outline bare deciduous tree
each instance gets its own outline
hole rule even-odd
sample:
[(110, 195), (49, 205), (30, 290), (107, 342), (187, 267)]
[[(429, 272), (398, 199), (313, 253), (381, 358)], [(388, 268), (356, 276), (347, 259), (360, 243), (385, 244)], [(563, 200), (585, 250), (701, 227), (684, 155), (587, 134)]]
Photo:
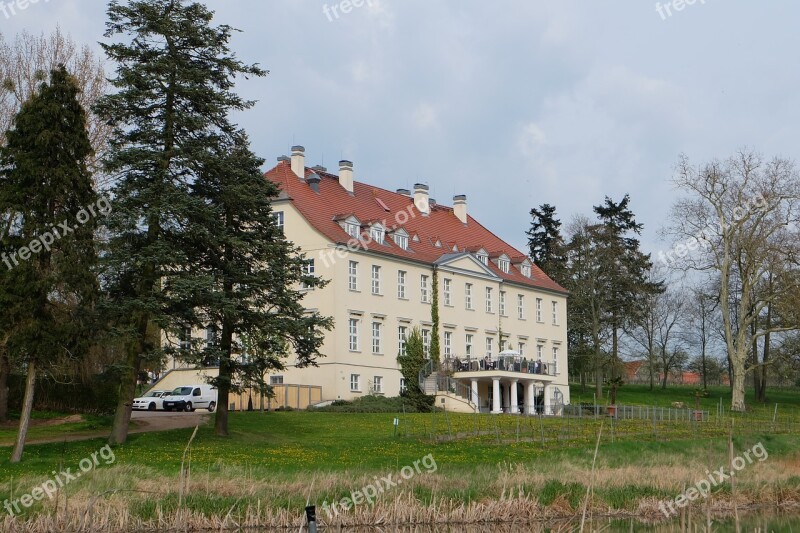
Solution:
[(747, 361), (753, 343), (771, 333), (798, 329), (798, 322), (766, 325), (758, 319), (771, 303), (787, 299), (787, 293), (797, 294), (797, 283), (767, 284), (770, 275), (786, 280), (793, 280), (798, 254), (797, 224), (800, 211), (800, 182), (794, 162), (777, 157), (767, 162), (755, 152), (741, 151), (725, 161), (714, 161), (694, 168), (684, 156), (678, 166), (675, 183), (687, 196), (677, 201), (672, 208), (672, 223), (669, 232), (677, 241), (675, 250), (687, 252), (680, 262), (683, 268), (699, 271), (718, 279), (720, 307), (725, 345), (731, 367), (732, 387), (732, 410), (741, 411), (745, 409), (745, 376), (754, 369)]
[[(107, 90), (108, 86), (102, 62), (87, 45), (79, 46), (72, 38), (57, 28), (51, 33), (37, 36), (24, 31), (16, 36), (13, 42), (7, 42), (0, 33), (0, 145), (5, 145), (6, 141), (5, 136), (21, 106), (59, 64), (63, 64), (76, 80), (81, 90), (79, 102), (87, 112), (89, 138), (95, 153), (95, 162), (104, 151), (111, 127), (91, 112), (95, 103)], [(92, 161), (91, 169), (96, 172), (96, 166)]]

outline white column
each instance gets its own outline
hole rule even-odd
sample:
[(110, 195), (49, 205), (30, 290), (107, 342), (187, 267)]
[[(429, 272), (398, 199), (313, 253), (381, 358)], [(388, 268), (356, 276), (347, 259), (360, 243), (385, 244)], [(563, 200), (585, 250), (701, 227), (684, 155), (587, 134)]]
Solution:
[(544, 414), (549, 415), (553, 414), (551, 411), (550, 397), (551, 391), (551, 386), (545, 382), (544, 387)]
[(510, 386), (510, 407), (511, 407), (510, 411), (512, 414), (516, 414), (519, 412), (518, 407), (518, 392), (517, 388), (518, 380), (512, 380)]
[(477, 379), (471, 379), (471, 400), (474, 405), (478, 408), (480, 407), (479, 396), (478, 383)]
[(535, 414), (535, 384), (533, 381), (529, 381), (526, 385), (526, 396), (525, 403), (527, 407), (527, 413), (531, 415)]
[(501, 412), (500, 397), (500, 387), (499, 378), (492, 378), (493, 384), (493, 400), (492, 413), (496, 414)]

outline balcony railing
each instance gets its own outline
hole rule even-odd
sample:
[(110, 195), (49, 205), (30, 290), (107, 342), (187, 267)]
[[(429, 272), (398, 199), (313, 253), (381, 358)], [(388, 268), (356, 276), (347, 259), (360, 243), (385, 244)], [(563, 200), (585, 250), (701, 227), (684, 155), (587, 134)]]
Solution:
[(487, 357), (482, 358), (449, 356), (442, 359), (441, 366), (441, 371), (454, 373), (461, 372), (501, 371), (552, 376), (550, 365), (544, 362), (529, 360), (525, 357), (507, 356), (503, 356), (491, 358)]

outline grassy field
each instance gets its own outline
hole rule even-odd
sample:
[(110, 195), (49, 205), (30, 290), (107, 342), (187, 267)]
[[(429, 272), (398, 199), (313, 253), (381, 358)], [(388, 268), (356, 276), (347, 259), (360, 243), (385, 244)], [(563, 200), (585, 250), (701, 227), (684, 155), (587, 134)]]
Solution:
[[(397, 481), (405, 466), (422, 465), (403, 485), (386, 490), (375, 502), (329, 518), (319, 509), (322, 522), (337, 526), (367, 523), (451, 522), (472, 523), (490, 519), (548, 519), (578, 514), (590, 485), (595, 486), (588, 508), (594, 514), (659, 518), (658, 501), (671, 499), (711, 471), (729, 463), (725, 427), (668, 422), (652, 435), (649, 421), (630, 421), (633, 432), (626, 435), (624, 420), (613, 426), (607, 418), (576, 420), (483, 415), (414, 414), (401, 416), (399, 436), (394, 434), (393, 414), (297, 412), (232, 413), (230, 439), (216, 438), (210, 426), (200, 428), (185, 459), (185, 475), (180, 472), (191, 430), (136, 434), (110, 454), (59, 493), (58, 500), (38, 502), (18, 518), (0, 518), (0, 530), (25, 522), (30, 531), (74, 528), (89, 516), (95, 528), (124, 526), (132, 530), (164, 529), (186, 523), (199, 527), (220, 528), (220, 524), (297, 527), (305, 503), (335, 502), (392, 474)], [(751, 464), (737, 476), (736, 495), (727, 483), (715, 488), (703, 512), (730, 513), (732, 503), (793, 506), (800, 500), (800, 432), (772, 435), (768, 421), (773, 411), (766, 407), (749, 414), (751, 423), (735, 432), (734, 445), (737, 455), (760, 442), (769, 453), (768, 459)], [(65, 467), (77, 473), (80, 462), (106, 445), (103, 439), (27, 446), (23, 464), (9, 465), (10, 447), (0, 447), (0, 501), (29, 492)], [(656, 403), (646, 387), (624, 386), (618, 403)], [(656, 405), (686, 400), (692, 389), (668, 389)], [(791, 421), (797, 412), (797, 398), (788, 395), (778, 409)], [(49, 436), (74, 432), (73, 423), (46, 427)], [(595, 440), (601, 424), (604, 429), (594, 474), (592, 468)], [(107, 418), (88, 422), (107, 432)], [(716, 405), (713, 396), (704, 400), (709, 411)]]

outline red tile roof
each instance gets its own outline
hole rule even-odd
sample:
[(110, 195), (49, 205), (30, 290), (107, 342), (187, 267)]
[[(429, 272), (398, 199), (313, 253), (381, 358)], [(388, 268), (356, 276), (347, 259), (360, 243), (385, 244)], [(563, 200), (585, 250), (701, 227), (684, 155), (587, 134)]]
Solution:
[[(495, 255), (506, 254), (515, 262), (523, 260), (525, 255), (498, 237), (470, 216), (466, 225), (461, 223), (450, 207), (432, 203), (429, 216), (424, 216), (415, 208), (412, 197), (354, 181), (354, 193), (350, 194), (339, 184), (337, 176), (318, 170), (306, 169), (306, 176), (314, 172), (321, 177), (318, 194), (292, 171), (290, 162), (283, 161), (265, 174), (266, 178), (276, 183), (310, 224), (334, 243), (346, 244), (352, 239), (337, 221), (352, 214), (362, 223), (382, 220), (387, 232), (403, 227), (409, 235), (408, 251), (395, 244), (391, 236), (387, 235), (384, 245), (369, 241), (364, 247), (372, 251), (430, 264), (434, 263), (445, 255), (483, 248)], [(564, 293), (567, 291), (552, 280), (534, 264), (531, 278), (524, 277), (515, 265), (508, 274), (501, 271), (495, 263), (489, 261), (489, 269), (500, 278), (523, 285)], [(437, 240), (442, 243), (441, 249), (433, 245)], [(458, 252), (453, 252), (453, 245), (458, 245)], [(420, 242), (412, 241), (417, 234)]]

